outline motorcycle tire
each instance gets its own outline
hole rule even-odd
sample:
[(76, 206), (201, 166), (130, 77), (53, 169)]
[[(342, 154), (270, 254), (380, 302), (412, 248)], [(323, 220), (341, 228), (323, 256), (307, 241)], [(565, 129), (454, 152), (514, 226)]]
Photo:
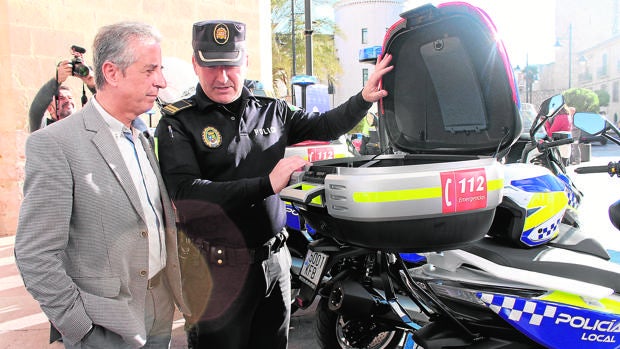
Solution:
[(391, 331), (387, 331), (375, 333), (372, 338), (363, 340), (368, 344), (361, 347), (350, 345), (351, 341), (346, 339), (343, 329), (344, 321), (360, 321), (360, 323), (368, 324), (372, 323), (372, 319), (346, 319), (341, 315), (328, 309), (328, 299), (322, 298), (319, 302), (316, 310), (315, 329), (317, 336), (317, 341), (321, 349), (351, 349), (355, 348), (364, 349), (393, 349), (400, 348), (400, 345), (405, 335), (404, 331), (395, 329)]

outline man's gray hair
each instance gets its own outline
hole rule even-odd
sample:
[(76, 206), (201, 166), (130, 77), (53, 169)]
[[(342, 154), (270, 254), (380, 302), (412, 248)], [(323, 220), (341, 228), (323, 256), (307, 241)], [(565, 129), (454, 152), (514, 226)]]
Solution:
[(106, 82), (102, 70), (103, 64), (108, 61), (117, 65), (123, 73), (136, 60), (132, 44), (133, 40), (139, 40), (145, 42), (161, 42), (162, 37), (159, 31), (155, 27), (148, 24), (137, 22), (122, 22), (102, 27), (96, 36), (93, 45), (95, 78), (97, 90), (103, 88)]

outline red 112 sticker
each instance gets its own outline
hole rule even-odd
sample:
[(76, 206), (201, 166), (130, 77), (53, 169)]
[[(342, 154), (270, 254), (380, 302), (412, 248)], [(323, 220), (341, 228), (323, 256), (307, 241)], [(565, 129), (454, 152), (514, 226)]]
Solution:
[(443, 172), (440, 174), (441, 178), (442, 196), (442, 213), (451, 213), (485, 208), (487, 205), (487, 182), (486, 171), (482, 168)]
[(333, 147), (318, 147), (314, 148), (308, 148), (307, 152), (308, 156), (308, 161), (312, 162), (317, 161), (323, 160), (332, 159), (335, 157), (335, 153)]

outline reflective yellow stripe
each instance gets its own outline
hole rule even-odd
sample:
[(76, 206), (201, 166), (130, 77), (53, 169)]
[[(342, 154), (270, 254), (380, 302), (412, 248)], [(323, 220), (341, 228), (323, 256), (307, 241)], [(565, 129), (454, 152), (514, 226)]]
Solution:
[[(376, 192), (357, 192), (353, 194), (353, 198), (354, 202), (367, 203), (392, 202), (399, 201), (405, 201), (429, 199), (438, 198), (442, 198), (442, 191), (441, 187), (433, 187), (431, 188), (424, 188), (388, 191)], [(495, 191), (503, 188), (503, 179), (489, 180), (487, 185), (488, 191)]]
[(526, 230), (544, 223), (562, 210), (568, 204), (568, 198), (564, 192), (549, 192), (545, 193), (537, 193), (533, 195), (528, 205), (528, 209), (535, 208), (541, 208), (530, 215), (526, 221), (526, 226), (523, 228)]
[[(322, 200), (322, 196), (318, 196), (312, 200), (311, 201), (310, 203), (313, 204), (321, 206), (323, 206)], [(301, 186), (301, 190), (305, 190), (303, 191), (309, 190), (315, 188), (315, 186), (304, 183), (302, 183)]]
[(425, 188), (389, 191), (377, 192), (357, 192), (353, 194), (353, 198), (354, 202), (369, 203), (404, 201), (437, 198), (441, 198), (442, 192), (441, 187), (436, 187), (432, 188)]
[(589, 302), (587, 303), (579, 296), (559, 291), (555, 291), (537, 298), (541, 300), (560, 303), (588, 309), (596, 310), (604, 312), (616, 314), (620, 314), (620, 302), (608, 299), (604, 299), (598, 300), (601, 306), (596, 306)]
[(499, 178), (501, 179), (489, 180), (487, 183), (488, 192), (489, 191), (493, 191), (502, 189), (504, 186), (504, 182), (503, 178)]

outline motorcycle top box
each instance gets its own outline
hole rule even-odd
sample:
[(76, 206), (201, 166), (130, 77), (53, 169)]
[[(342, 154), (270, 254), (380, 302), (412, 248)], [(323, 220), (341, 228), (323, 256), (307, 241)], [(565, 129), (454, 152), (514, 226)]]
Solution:
[(289, 186), (280, 193), (282, 199), (291, 203), (316, 231), (349, 244), (402, 252), (421, 252), (448, 249), (482, 238), (490, 228), (496, 208), (502, 200), (503, 170), (496, 158), (512, 145), (522, 131), (513, 73), (502, 42), (498, 40), (494, 24), (483, 11), (468, 4), (457, 2), (434, 6), (426, 5), (401, 14), (401, 19), (386, 32), (382, 53), (392, 55), (394, 69), (383, 77), (382, 86), (389, 94), (379, 103), (379, 131), (382, 135), (384, 153), (396, 148), (394, 154), (319, 161), (294, 175)]

